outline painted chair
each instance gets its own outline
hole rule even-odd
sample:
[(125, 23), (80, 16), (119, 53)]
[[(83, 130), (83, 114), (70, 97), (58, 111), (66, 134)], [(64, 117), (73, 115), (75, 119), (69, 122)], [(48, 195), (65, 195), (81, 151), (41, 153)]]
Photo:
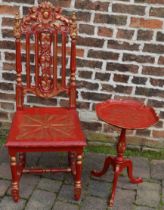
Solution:
[[(81, 193), (81, 180), (82, 166), (83, 150), (86, 145), (86, 139), (81, 129), (78, 115), (76, 109), (76, 84), (75, 80), (76, 62), (76, 45), (77, 31), (76, 16), (74, 12), (70, 20), (61, 15), (61, 9), (55, 7), (49, 2), (42, 2), (39, 6), (31, 8), (26, 16), (21, 19), (17, 13), (15, 20), (14, 34), (16, 39), (16, 71), (17, 75), (16, 94), (16, 110), (9, 133), (6, 144), (9, 153), (12, 178), (12, 197), (16, 203), (19, 199), (19, 182), (23, 173), (35, 173), (40, 174), (48, 172), (71, 172), (74, 178), (74, 199), (79, 201)], [(68, 168), (50, 168), (46, 169), (38, 168), (26, 168), (26, 153), (35, 152), (68, 152)], [(69, 104), (68, 108), (62, 107), (24, 107), (24, 97), (28, 94), (33, 94), (38, 97), (45, 98), (51, 98), (63, 93), (67, 95), (69, 99)], [(69, 79), (67, 79), (66, 65), (69, 65), (70, 75)], [(22, 72), (26, 75), (26, 79), (22, 83)], [(30, 59), (34, 56), (34, 60)], [(66, 63), (70, 61), (70, 65)], [(68, 51), (70, 54), (68, 58)]]

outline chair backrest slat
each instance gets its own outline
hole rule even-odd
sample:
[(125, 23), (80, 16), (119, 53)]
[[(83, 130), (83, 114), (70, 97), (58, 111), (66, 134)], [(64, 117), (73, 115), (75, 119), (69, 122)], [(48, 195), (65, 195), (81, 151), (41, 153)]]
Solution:
[(58, 41), (58, 35), (56, 29), (53, 35), (53, 75), (54, 79), (53, 77), (54, 87), (54, 91), (57, 91), (57, 63), (58, 57), (57, 59), (58, 49), (58, 43), (57, 45)]
[(31, 86), (30, 71), (30, 35), (28, 32), (26, 35), (26, 41), (25, 39), (26, 43), (26, 76), (27, 88), (30, 88)]
[(65, 88), (66, 86), (66, 35), (63, 31), (62, 36), (62, 87)]
[(37, 89), (39, 85), (39, 65), (38, 61), (39, 57), (39, 51), (38, 40), (39, 36), (38, 38), (38, 34), (36, 31), (35, 36), (35, 82)]

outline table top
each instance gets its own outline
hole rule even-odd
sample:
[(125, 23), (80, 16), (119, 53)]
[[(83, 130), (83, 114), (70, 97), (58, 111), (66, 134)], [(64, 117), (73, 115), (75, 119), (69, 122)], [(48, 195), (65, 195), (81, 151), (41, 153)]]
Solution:
[(154, 110), (152, 107), (147, 106), (140, 102), (133, 100), (107, 100), (107, 101), (100, 103), (96, 105), (96, 111), (99, 118), (107, 123), (121, 128), (130, 129), (141, 129), (146, 128), (156, 123), (159, 119)]

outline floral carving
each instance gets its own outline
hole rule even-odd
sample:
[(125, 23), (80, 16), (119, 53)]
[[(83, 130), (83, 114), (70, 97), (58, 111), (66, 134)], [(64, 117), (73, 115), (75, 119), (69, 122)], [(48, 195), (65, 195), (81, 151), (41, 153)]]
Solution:
[(22, 23), (22, 32), (33, 32), (37, 30), (52, 29), (52, 30), (55, 29), (68, 32), (68, 30), (69, 20), (63, 16), (61, 14), (61, 8), (57, 8), (53, 6), (50, 2), (43, 2), (37, 7), (33, 7), (29, 10), (29, 14), (23, 18)]
[(40, 76), (40, 89), (42, 92), (46, 92), (50, 91), (53, 87), (53, 79), (51, 77), (51, 62), (52, 64), (51, 57), (51, 42), (52, 42), (51, 38), (51, 34), (49, 33), (41, 33), (40, 36), (40, 61), (39, 61), (42, 72), (42, 76)]

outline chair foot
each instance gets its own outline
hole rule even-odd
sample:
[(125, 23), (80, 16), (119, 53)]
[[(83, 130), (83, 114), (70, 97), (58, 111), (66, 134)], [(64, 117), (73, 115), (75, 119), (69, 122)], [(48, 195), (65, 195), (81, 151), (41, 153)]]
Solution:
[(81, 196), (81, 183), (79, 187), (77, 186), (75, 186), (74, 193), (74, 198), (77, 202), (80, 198)]
[(91, 175), (94, 176), (99, 177), (105, 174), (110, 166), (111, 165), (113, 164), (113, 158), (109, 156), (109, 157), (106, 158), (104, 164), (104, 165), (101, 171), (98, 171), (100, 172), (93, 170), (92, 172), (91, 170)]
[(76, 173), (74, 179), (75, 177), (75, 181), (74, 194), (74, 198), (75, 200), (79, 200), (81, 195), (81, 190), (82, 186), (81, 182), (82, 168), (82, 160), (83, 156), (82, 152), (78, 154), (77, 153), (76, 164)]
[(19, 200), (19, 190), (13, 189), (11, 191), (12, 197), (14, 201), (14, 202), (18, 202)]

